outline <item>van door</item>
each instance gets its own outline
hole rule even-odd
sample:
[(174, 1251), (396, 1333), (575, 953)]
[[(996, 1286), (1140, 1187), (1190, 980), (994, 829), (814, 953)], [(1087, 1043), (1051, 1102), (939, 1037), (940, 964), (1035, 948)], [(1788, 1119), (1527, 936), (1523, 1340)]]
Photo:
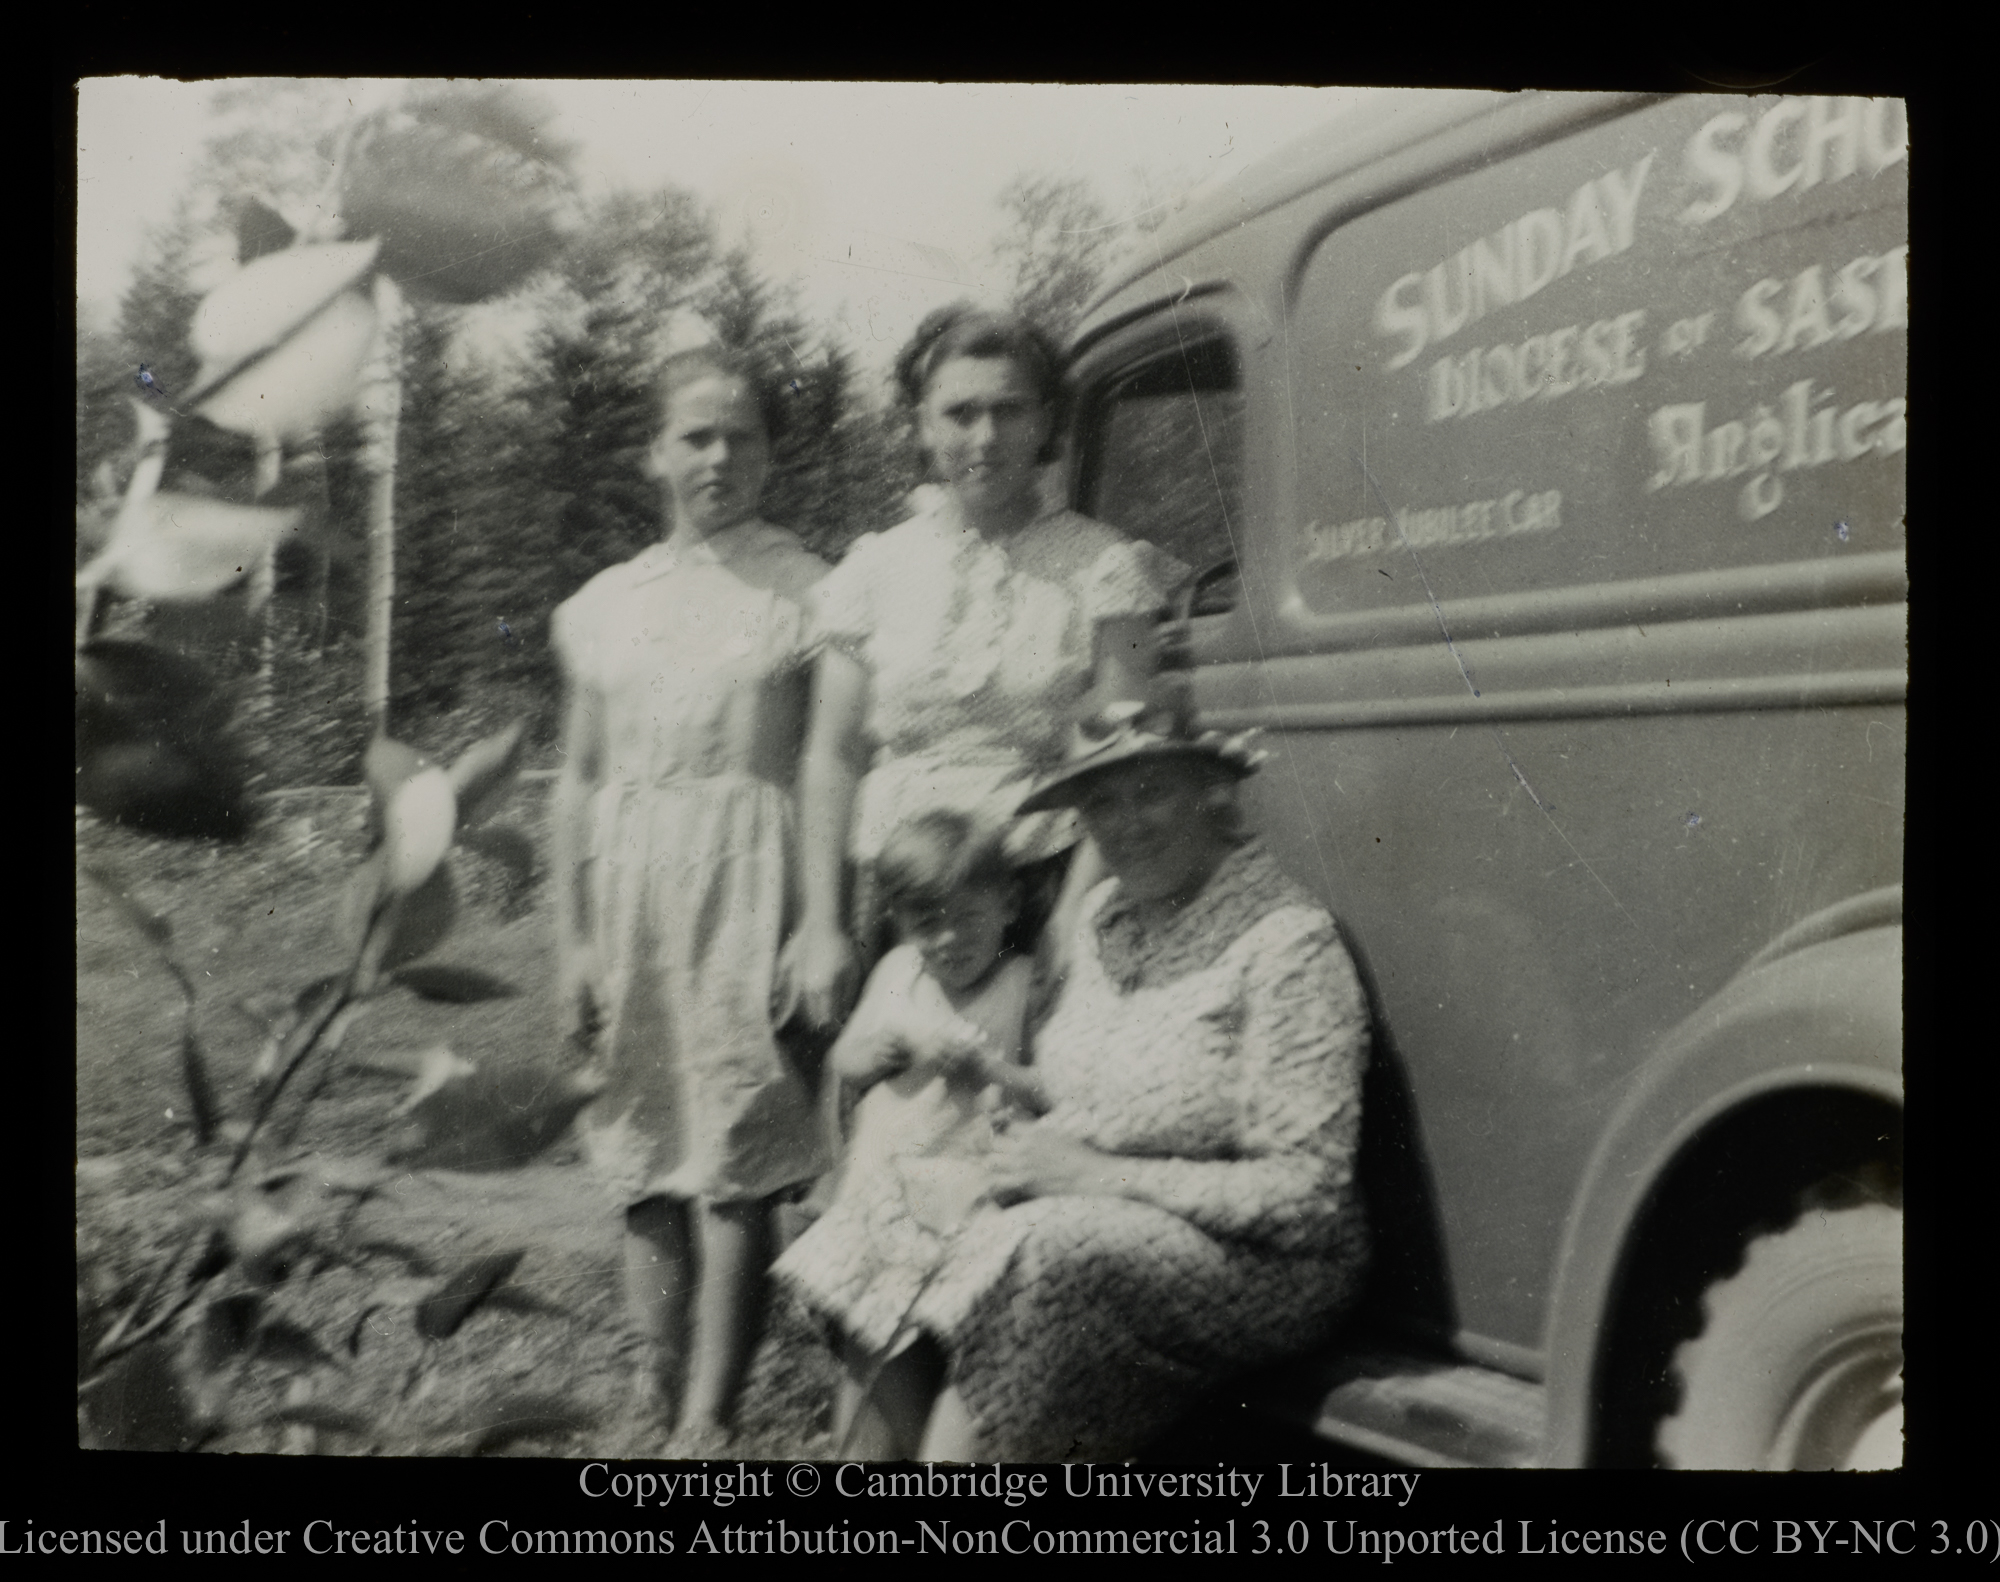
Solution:
[[(1900, 104), (1846, 98), (1660, 101), (1550, 134), (1525, 110), (1398, 161), (1394, 180), (1349, 172), (1169, 264), (1128, 301), (1185, 280), (1185, 299), (1090, 345), (1085, 433), (1113, 434), (1122, 399), (1162, 402), (1186, 324), (1236, 380), (1188, 378), (1134, 482), (1113, 488), (1115, 440), (1087, 437), (1079, 502), (1138, 534), (1176, 536), (1190, 565), (1236, 561), (1243, 586), (1194, 623), (1204, 721), (1267, 728), (1278, 751), (1250, 794), (1279, 860), (1323, 895), (1363, 944), (1410, 1081), (1422, 1152), (1434, 1174), (1455, 1347), (1468, 1358), (1539, 1377), (1561, 1246), (1592, 1156), (1659, 1044), (1786, 929), (1900, 880), (1903, 805), (1906, 133)], [(1809, 1069), (1813, 1053), (1773, 1031), (1771, 1071)], [(1205, 417), (1228, 401), (1245, 415), (1218, 447)]]

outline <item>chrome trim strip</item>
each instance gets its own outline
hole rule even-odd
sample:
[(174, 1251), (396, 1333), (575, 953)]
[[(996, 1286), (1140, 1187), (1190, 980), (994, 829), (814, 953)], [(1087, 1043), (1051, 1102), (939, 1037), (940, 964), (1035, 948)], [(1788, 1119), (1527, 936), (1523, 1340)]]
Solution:
[(1263, 633), (1267, 658), (1385, 646), (1437, 638), (1440, 615), (1456, 640), (1554, 631), (1893, 603), (1907, 599), (1905, 555), (1892, 550), (1851, 557), (1726, 569), (1481, 598), (1442, 601), (1435, 611), (1427, 603), (1349, 614), (1314, 614), (1294, 592), (1287, 598), (1281, 625)]
[(1199, 719), (1203, 727), (1237, 731), (1251, 727), (1291, 731), (1375, 728), (1406, 724), (1449, 725), (1486, 721), (1707, 713), (1858, 705), (1903, 701), (1907, 690), (1907, 673), (1898, 669), (1869, 669), (1800, 676), (1768, 676), (1533, 690), (1475, 696), (1465, 692), (1435, 696), (1204, 710)]

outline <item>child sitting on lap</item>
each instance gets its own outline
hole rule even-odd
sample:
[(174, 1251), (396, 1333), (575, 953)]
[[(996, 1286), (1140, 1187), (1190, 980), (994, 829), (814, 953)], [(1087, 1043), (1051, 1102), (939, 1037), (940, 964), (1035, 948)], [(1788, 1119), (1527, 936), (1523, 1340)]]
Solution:
[(840, 1326), (846, 1375), (835, 1435), (864, 1459), (889, 1454), (901, 1443), (896, 1405), (901, 1370), (889, 1367), (918, 1337), (903, 1322), (986, 1184), (981, 1156), (991, 1149), (995, 1112), (1011, 1104), (1037, 1114), (1047, 1107), (1037, 1079), (1022, 1063), (1033, 963), (1005, 948), (1020, 902), (1018, 881), (1002, 856), (999, 834), (958, 813), (934, 812), (914, 818), (891, 833), (876, 862), (877, 884), (901, 940), (879, 963), (829, 1059), (837, 1080), (867, 1090), (857, 1106), (840, 1180), (827, 1211), (781, 1258), (773, 1271)]

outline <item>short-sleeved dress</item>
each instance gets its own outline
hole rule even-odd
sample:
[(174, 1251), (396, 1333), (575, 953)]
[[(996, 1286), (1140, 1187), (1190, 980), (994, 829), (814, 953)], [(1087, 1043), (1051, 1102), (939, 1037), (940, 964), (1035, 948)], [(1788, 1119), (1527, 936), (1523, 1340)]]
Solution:
[(986, 1458), (1009, 1460), (1109, 1459), (1135, 1452), (1213, 1382), (1321, 1342), (1357, 1293), (1369, 1246), (1354, 1174), (1368, 1033), (1364, 993), (1331, 918), (1252, 844), (1230, 855), (1198, 898), (1149, 934), (1110, 880), (1086, 898), (1069, 985), (1036, 1040), (1036, 1064), (1054, 1105), (1043, 1123), (1114, 1154), (1151, 1200), (1055, 1196), (976, 1212), (914, 1308), (913, 1320), (943, 1341)]
[[(1104, 619), (1158, 612), (1184, 569), (1156, 547), (1068, 510), (1045, 511), (1000, 548), (964, 525), (950, 496), (940, 494), (929, 508), (885, 533), (863, 536), (813, 593), (817, 636), (855, 657), (870, 674), (870, 705), (865, 727), (874, 748), (873, 763), (858, 792), (849, 852), (858, 863), (872, 863), (889, 831), (908, 817), (939, 808), (972, 813), (1004, 825), (1036, 777), (1062, 761), (1074, 706), (1091, 685), (1095, 628)], [(1073, 814), (1059, 812), (1023, 819), (1009, 831), (1009, 854), (1022, 863), (1050, 857), (1077, 840)]]
[[(870, 1352), (887, 1352), (917, 1335), (907, 1322), (917, 1296), (936, 1273), (953, 1238), (989, 1186), (982, 1158), (992, 1149), (993, 1128), (986, 1101), (997, 1097), (980, 1080), (913, 1066), (874, 1085), (858, 1105), (837, 1188), (825, 1213), (780, 1257), (772, 1272)], [(913, 946), (903, 945), (889, 951), (875, 969), (841, 1038), (869, 1038), (886, 1028), (951, 1024), (971, 1038), (980, 1032), (958, 1015)], [(988, 1047), (1001, 1059), (1020, 1064), (1032, 971), (1026, 959), (1003, 961), (988, 992), (986, 1017)]]
[(627, 1205), (657, 1195), (725, 1202), (754, 1200), (817, 1175), (826, 1164), (812, 1092), (770, 1027), (770, 1004), (777, 953), (794, 914), (792, 787), (803, 729), (808, 659), (806, 596), (826, 568), (788, 532), (753, 519), (687, 547), (655, 544), (630, 561), (601, 573), (556, 611), (552, 631), (570, 686), (584, 688), (602, 710), (602, 785), (591, 806), (591, 918), (608, 997), (596, 1058), (605, 1085), (581, 1122), (588, 1157), (615, 1196)]

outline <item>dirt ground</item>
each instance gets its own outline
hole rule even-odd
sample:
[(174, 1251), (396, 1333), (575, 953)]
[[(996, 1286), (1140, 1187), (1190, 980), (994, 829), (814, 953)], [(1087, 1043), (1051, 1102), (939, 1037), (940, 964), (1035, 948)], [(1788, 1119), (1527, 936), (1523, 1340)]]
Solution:
[[(619, 1458), (834, 1459), (829, 1426), (838, 1367), (817, 1323), (775, 1292), (728, 1443), (672, 1440), (634, 1391), (640, 1353), (623, 1320), (618, 1219), (565, 1131), (526, 1164), (492, 1170), (394, 1166), (349, 1227), (349, 1241), (413, 1250), (439, 1275), (483, 1254), (521, 1250), (509, 1283), (534, 1297), (535, 1312), (487, 1307), (445, 1342), (422, 1342), (407, 1308), (372, 1308), (385, 1288), (381, 1259), (285, 1282), (276, 1308), (317, 1338), (331, 1360), (302, 1374), (296, 1358), (252, 1362), (231, 1405), (232, 1428), (202, 1445), (218, 1452)], [(243, 1116), (268, 1012), (349, 959), (339, 904), (344, 882), (366, 852), (364, 796), (329, 790), (272, 797), (257, 830), (239, 847), (148, 838), (77, 815), (76, 1199), (80, 1350), (89, 1311), (117, 1313), (184, 1235), (222, 1171), (224, 1144), (195, 1149), (180, 1061), (181, 998), (167, 969), (86, 866), (171, 921), (175, 957), (196, 986), (198, 1034), (228, 1116)], [(557, 1081), (576, 1058), (557, 1038), (546, 886), (510, 895), (499, 865), (454, 851), (463, 902), (453, 932), (425, 961), (465, 964), (514, 984), (518, 995), (478, 1004), (436, 1004), (400, 992), (374, 1004), (348, 1035), (333, 1077), (307, 1108), (291, 1152), (338, 1173), (424, 1142), (418, 1121), (394, 1116), (412, 1079), (373, 1068), (389, 1056), (444, 1046), (514, 1092), (532, 1094)], [(1193, 1463), (1342, 1458), (1328, 1443), (1245, 1410), (1237, 1393), (1223, 1391), (1149, 1448), (1141, 1459)], [(264, 1420), (305, 1388), (313, 1405), (368, 1420), (369, 1435), (281, 1426)], [(545, 849), (546, 781), (524, 783), (500, 815)], [(476, 1430), (495, 1415), (518, 1428), (489, 1446)]]
[[(181, 1000), (169, 973), (84, 868), (107, 872), (173, 925), (175, 955), (196, 986), (198, 1032), (228, 1114), (245, 1113), (250, 1072), (266, 1030), (260, 1014), (343, 963), (338, 897), (344, 878), (364, 852), (364, 798), (351, 792), (274, 797), (257, 832), (240, 847), (148, 839), (78, 814), (76, 1221), (80, 1273), (100, 1295), (130, 1291), (155, 1268), (218, 1175), (221, 1150), (195, 1151), (179, 1057)], [(714, 1454), (721, 1447), (672, 1444), (634, 1396), (638, 1353), (622, 1322), (616, 1218), (566, 1135), (531, 1162), (505, 1170), (397, 1169), (350, 1228), (356, 1238), (413, 1247), (444, 1270), (480, 1253), (523, 1250), (512, 1280), (554, 1311), (483, 1310), (447, 1342), (422, 1343), (406, 1311), (362, 1314), (382, 1284), (380, 1268), (322, 1273), (288, 1311), (321, 1339), (338, 1364), (312, 1369), (311, 1399), (376, 1423), (376, 1442), (325, 1430), (312, 1439), (253, 1419), (283, 1401), (297, 1367), (254, 1363), (231, 1414), (247, 1423), (208, 1444), (219, 1451), (450, 1453), (466, 1425), (507, 1398), (531, 1398), (549, 1419), (544, 1431), (511, 1441), (505, 1453), (567, 1457)], [(367, 1068), (371, 1058), (438, 1045), (518, 1082), (557, 1077), (565, 1063), (553, 1020), (548, 921), (540, 888), (508, 905), (499, 868), (457, 852), (465, 898), (454, 932), (427, 960), (469, 964), (514, 983), (519, 996), (474, 1005), (434, 1005), (400, 993), (370, 1010), (348, 1036), (339, 1068), (310, 1108), (293, 1146), (327, 1160), (375, 1159), (415, 1141), (415, 1123), (391, 1116), (410, 1079)], [(833, 1453), (827, 1432), (835, 1365), (809, 1319), (775, 1301), (741, 1404), (731, 1457), (787, 1459)], [(541, 841), (542, 786), (518, 789), (506, 816)]]

